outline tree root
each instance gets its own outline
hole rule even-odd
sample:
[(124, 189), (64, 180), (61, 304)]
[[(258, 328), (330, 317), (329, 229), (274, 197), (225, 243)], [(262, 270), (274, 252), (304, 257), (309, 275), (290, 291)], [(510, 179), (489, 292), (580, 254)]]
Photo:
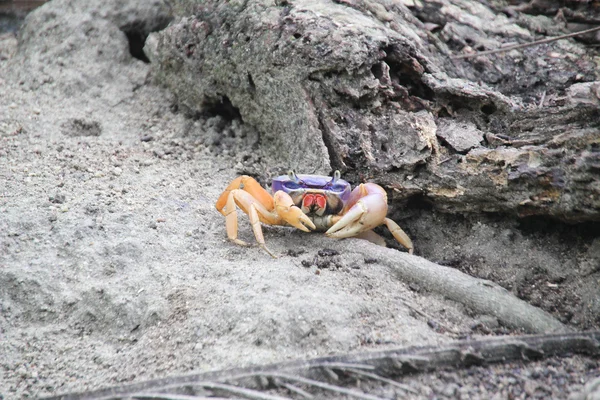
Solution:
[[(417, 283), (422, 287), (431, 292), (437, 293), (449, 299), (460, 303), (479, 314), (495, 316), (504, 326), (516, 329), (520, 329), (528, 333), (568, 332), (570, 329), (546, 312), (519, 299), (505, 289), (491, 281), (472, 277), (453, 268), (438, 265), (423, 258), (394, 250), (383, 248), (378, 250), (377, 258), (379, 263), (388, 266), (395, 275), (402, 281), (408, 283)], [(352, 245), (352, 250), (367, 258), (373, 256), (373, 245), (364, 241), (356, 240)], [(347, 253), (347, 246), (339, 242), (328, 246), (333, 248), (340, 247), (340, 253)]]

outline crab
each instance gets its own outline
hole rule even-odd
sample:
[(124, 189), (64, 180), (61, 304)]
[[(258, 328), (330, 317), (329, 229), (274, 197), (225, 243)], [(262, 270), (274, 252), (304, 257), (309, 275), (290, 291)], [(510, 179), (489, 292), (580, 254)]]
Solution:
[(353, 190), (348, 182), (340, 178), (340, 172), (336, 170), (333, 176), (303, 175), (290, 171), (287, 175), (279, 176), (272, 181), (272, 195), (253, 178), (245, 175), (235, 178), (223, 192), (216, 202), (216, 208), (226, 219), (226, 228), (228, 239), (237, 244), (247, 246), (248, 244), (238, 238), (238, 207), (248, 215), (257, 242), (270, 256), (277, 257), (266, 247), (261, 224), (291, 226), (306, 232), (315, 231), (325, 232), (327, 237), (338, 238), (359, 237), (384, 246), (386, 242), (371, 229), (385, 224), (395, 239), (412, 254), (413, 250), (412, 241), (399, 225), (387, 217), (387, 194), (381, 186), (373, 183), (362, 183)]

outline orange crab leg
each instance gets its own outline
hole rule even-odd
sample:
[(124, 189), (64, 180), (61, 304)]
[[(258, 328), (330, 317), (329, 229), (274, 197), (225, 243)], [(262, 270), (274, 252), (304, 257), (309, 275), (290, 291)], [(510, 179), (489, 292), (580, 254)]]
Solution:
[(247, 243), (237, 238), (238, 228), (237, 205), (248, 215), (255, 237), (261, 248), (274, 257), (276, 256), (266, 247), (261, 225), (261, 221), (270, 224), (276, 224), (281, 221), (276, 215), (268, 210), (249, 193), (240, 189), (232, 189), (227, 195), (226, 204), (222, 212), (226, 217), (226, 227), (228, 238), (235, 243), (246, 246)]
[(222, 212), (226, 218), (226, 229), (228, 237), (231, 241), (244, 246), (248, 245), (247, 243), (241, 240), (237, 239), (238, 228), (237, 209), (235, 202), (235, 192), (231, 191), (227, 194), (226, 203), (226, 207), (224, 207)]
[(402, 229), (397, 223), (387, 217), (384, 222), (388, 229), (392, 234), (396, 240), (398, 242), (408, 250), (409, 254), (413, 254), (414, 249), (413, 244), (410, 238)]
[(223, 192), (220, 196), (215, 205), (217, 210), (222, 214), (225, 215), (224, 208), (227, 203), (230, 192), (237, 189), (241, 189), (247, 192), (268, 210), (270, 211), (274, 209), (274, 202), (272, 197), (254, 178), (244, 175), (234, 179)]

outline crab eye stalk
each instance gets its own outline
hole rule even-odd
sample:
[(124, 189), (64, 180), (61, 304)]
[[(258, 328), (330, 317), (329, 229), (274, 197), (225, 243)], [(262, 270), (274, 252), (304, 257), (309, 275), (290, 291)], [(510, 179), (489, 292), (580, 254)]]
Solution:
[(296, 183), (299, 183), (300, 181), (298, 177), (293, 170), (289, 170), (288, 172), (288, 176), (290, 180)]
[(341, 175), (340, 171), (339, 170), (335, 170), (335, 172), (333, 174), (332, 180), (330, 182), (331, 185), (333, 185), (340, 179)]
[(299, 189), (302, 187), (303, 181), (299, 179), (299, 178), (292, 169), (288, 172), (288, 177), (289, 181), (283, 182), (283, 186), (288, 189), (293, 190)]

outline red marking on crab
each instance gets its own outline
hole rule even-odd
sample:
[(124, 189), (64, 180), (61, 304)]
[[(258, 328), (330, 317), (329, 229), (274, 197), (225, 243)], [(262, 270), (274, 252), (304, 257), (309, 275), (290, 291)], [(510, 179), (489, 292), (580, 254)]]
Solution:
[(325, 196), (321, 194), (306, 194), (303, 199), (303, 207), (307, 209), (309, 209), (314, 206), (315, 206), (315, 204), (318, 209), (323, 209), (326, 207), (326, 203), (327, 201)]

